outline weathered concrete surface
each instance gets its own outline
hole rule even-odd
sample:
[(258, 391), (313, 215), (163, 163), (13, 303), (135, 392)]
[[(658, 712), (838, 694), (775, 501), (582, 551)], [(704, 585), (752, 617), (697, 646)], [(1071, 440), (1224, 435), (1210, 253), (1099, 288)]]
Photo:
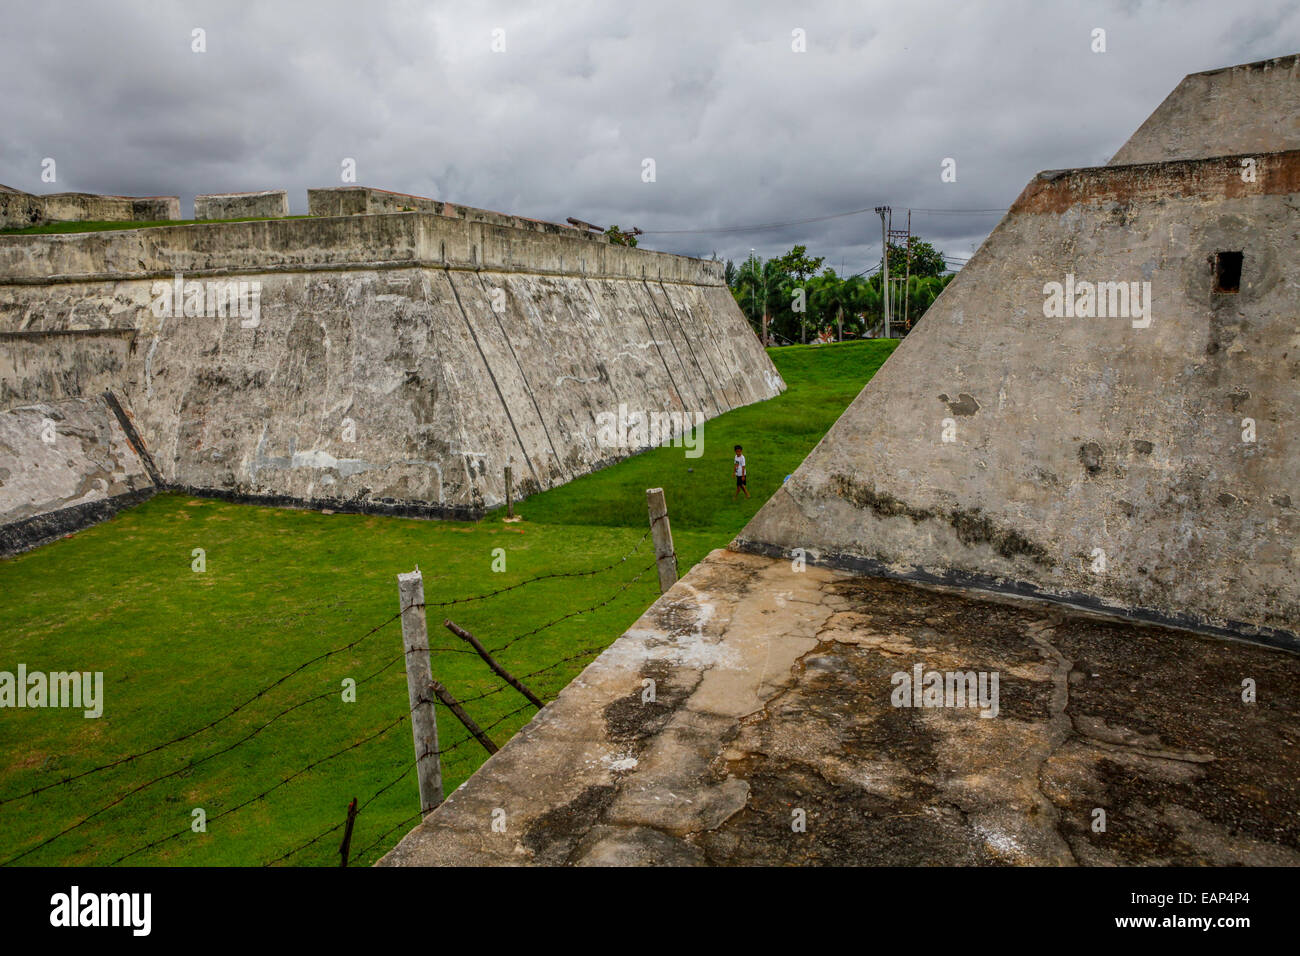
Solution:
[(154, 486), (142, 462), (128, 440), (118, 420), (103, 399), (97, 396), (0, 410), (0, 555), (27, 549), (110, 516), (120, 508), (152, 495)]
[(290, 213), (287, 192), (283, 190), (267, 190), (251, 192), (195, 195), (194, 218), (198, 220), (217, 220), (260, 217), (286, 217)]
[(1241, 154), (1246, 155), (1300, 149), (1300, 53), (1288, 56), (1188, 75), (1111, 159), (1110, 165), (1138, 164)]
[(56, 193), (40, 196), (44, 209), (45, 221), (139, 221), (143, 222), (173, 220), (180, 220), (179, 196), (134, 197), (103, 195), (83, 193)]
[[(1259, 155), (1257, 181), (1245, 183), (1235, 158), (1043, 173), (1029, 184), (1001, 224), (791, 478), (737, 537), (737, 547), (766, 554), (806, 549), (813, 560), (867, 572), (1034, 593), (1178, 624), (1251, 636), (1300, 648), (1300, 338), (1296, 323), (1300, 292), (1291, 270), (1300, 257), (1295, 211), (1300, 203), (1300, 151)], [(1151, 323), (1143, 319), (1044, 317), (1047, 282), (1066, 283), (1068, 275), (1091, 282), (1150, 283)], [(1227, 249), (1245, 254), (1239, 293), (1216, 293), (1212, 257)]]
[(451, 218), (578, 238), (594, 242), (609, 242), (608, 238), (602, 234), (576, 228), (568, 224), (547, 222), (424, 197), (359, 186), (342, 186), (307, 190), (309, 215), (325, 217), (350, 215), (413, 212), (427, 212)]
[(44, 207), (40, 197), (0, 184), (0, 229), (8, 229), (25, 228), (41, 224), (44, 220)]
[[(945, 590), (815, 568), (796, 573), (787, 561), (717, 550), (688, 574), (426, 820), (380, 861), (380, 865), (922, 864), (1161, 865), (1300, 864), (1300, 658), (1282, 651), (1117, 621), (1017, 598), (979, 599)], [(998, 673), (998, 716), (986, 719), (974, 708), (893, 706), (894, 674), (925, 670)], [(1242, 703), (1242, 681), (1249, 676), (1260, 690), (1255, 704)], [(1093, 831), (1097, 808), (1106, 811), (1106, 832)], [(805, 811), (806, 832), (794, 832), (795, 810)], [(505, 832), (493, 831), (493, 813), (505, 812)], [(655, 686), (653, 703), (643, 697), (648, 680)]]
[(107, 389), (118, 388), (130, 378), (129, 371), (137, 332), (133, 329), (111, 329), (40, 332), (0, 332), (0, 410), (16, 406), (81, 397), (97, 396)]
[(70, 221), (160, 221), (180, 219), (179, 196), (132, 197), (79, 193), (31, 194), (0, 185), (0, 229), (23, 228), (51, 222)]
[[(422, 213), (209, 224), (56, 236), (0, 237), (0, 331), (51, 332), (78, 329), (127, 329), (139, 332), (119, 388), (167, 482), (189, 490), (271, 502), (414, 514), (473, 516), (504, 501), (503, 469), (512, 462), (519, 496), (559, 484), (649, 446), (605, 447), (599, 440), (598, 415), (619, 411), (698, 413), (706, 418), (777, 394), (784, 386), (722, 281), (721, 264), (587, 240), (571, 229), (556, 234)], [(158, 315), (153, 307), (179, 271), (187, 281), (257, 283), (258, 316)], [(50, 377), (61, 375), (68, 358), (51, 354)], [(94, 377), (80, 364), (69, 374)]]

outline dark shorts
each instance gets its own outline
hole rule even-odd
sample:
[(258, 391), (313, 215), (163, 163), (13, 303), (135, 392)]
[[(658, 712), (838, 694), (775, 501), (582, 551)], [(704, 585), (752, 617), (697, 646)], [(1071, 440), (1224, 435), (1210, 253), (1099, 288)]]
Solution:
[(747, 482), (747, 476), (738, 475), (736, 478), (736, 484), (737, 488), (746, 486)]

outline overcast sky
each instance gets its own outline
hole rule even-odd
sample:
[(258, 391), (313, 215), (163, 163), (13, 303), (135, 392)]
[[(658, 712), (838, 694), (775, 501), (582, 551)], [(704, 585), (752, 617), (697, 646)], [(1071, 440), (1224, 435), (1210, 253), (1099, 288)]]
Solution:
[[(342, 159), (355, 158), (358, 183), (551, 220), (568, 217), (647, 230), (643, 246), (694, 255), (776, 255), (798, 242), (850, 273), (871, 266), (879, 257), (879, 221), (872, 213), (771, 230), (669, 232), (785, 222), (889, 203), (896, 209), (1004, 209), (1038, 170), (1103, 164), (1186, 73), (1300, 52), (1300, 5), (1286, 0), (1218, 0), (1182, 3), (922, 2), (727, 2), (696, 0), (492, 3), (339, 2), (11, 2), (0, 35), (0, 183), (34, 192), (89, 191), (136, 195), (179, 194), (188, 219), (193, 193), (287, 188), (294, 213), (306, 212), (305, 188), (339, 184)], [(967, 257), (999, 219), (997, 213), (916, 213), (913, 229), (952, 256)], [(43, 158), (55, 158), (58, 182), (40, 181)], [(956, 183), (940, 182), (941, 162), (956, 159)], [(193, 29), (206, 31), (206, 53), (191, 52)], [(1106, 53), (1093, 53), (1092, 31), (1106, 30)], [(643, 182), (644, 159), (655, 162), (655, 182)], [(494, 30), (504, 30), (504, 52), (493, 52)], [(807, 52), (794, 52), (794, 30), (802, 30)]]

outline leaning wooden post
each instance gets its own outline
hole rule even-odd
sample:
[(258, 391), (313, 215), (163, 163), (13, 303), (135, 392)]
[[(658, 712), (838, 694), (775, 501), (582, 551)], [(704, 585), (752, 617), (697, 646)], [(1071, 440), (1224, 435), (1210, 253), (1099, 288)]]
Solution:
[(355, 819), (358, 812), (357, 798), (353, 797), (348, 807), (345, 825), (345, 834), (340, 848), (341, 860), (340, 866), (344, 869), (348, 866), (351, 842), (354, 828)]
[(526, 698), (539, 710), (545, 706), (542, 701), (521, 682), (502, 667), (491, 655), (476, 637), (447, 618), (444, 622), (444, 626), (454, 634), (471, 645), (480, 658), (501, 678)]
[(466, 728), (484, 747), (490, 755), (498, 752), (498, 748), (463, 708), (456, 699), (445, 687), (435, 680), (431, 680), (430, 689), (443, 703), (462, 723)]
[(431, 674), (425, 603), (422, 575), (417, 566), (414, 572), (398, 575), (402, 628), (411, 722), (413, 734), (422, 814), (428, 814), (443, 801), (437, 725), (433, 701), (429, 694)]
[(512, 469), (510, 465), (506, 465), (504, 470), (504, 474), (506, 505), (507, 518), (514, 518), (513, 506), (512, 485)]
[(666, 592), (677, 582), (677, 561), (673, 544), (663, 489), (653, 488), (646, 491), (650, 525), (656, 556), (661, 594)]

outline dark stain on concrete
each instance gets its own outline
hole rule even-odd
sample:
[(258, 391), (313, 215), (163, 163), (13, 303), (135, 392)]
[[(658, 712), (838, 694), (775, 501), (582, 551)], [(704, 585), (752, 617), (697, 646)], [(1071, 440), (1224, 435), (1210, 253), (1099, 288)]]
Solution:
[(654, 660), (646, 663), (640, 670), (641, 678), (655, 681), (655, 701), (643, 701), (641, 691), (617, 699), (603, 709), (607, 737), (612, 741), (631, 743), (641, 742), (659, 733), (682, 704), (692, 689), (671, 683), (672, 669), (664, 660)]
[(1152, 452), (1154, 445), (1149, 441), (1137, 439), (1132, 441), (1132, 447), (1135, 452), (1142, 455), (1148, 455)]
[[(1053, 827), (1078, 862), (1087, 865), (1218, 865), (1266, 861), (1254, 853), (1277, 853), (1280, 861), (1300, 847), (1300, 788), (1294, 760), (1300, 675), (1295, 656), (1169, 630), (1056, 612), (1040, 638), (1071, 662), (1065, 710), (1072, 729), (1041, 766), (1038, 789), (1059, 815)], [(746, 755), (727, 768), (750, 785), (748, 805), (719, 828), (690, 838), (714, 865), (993, 865), (1024, 861), (993, 847), (969, 815), (1002, 807), (958, 805), (946, 790), (954, 743), (934, 714), (888, 704), (889, 674), (912, 666), (910, 656), (828, 641), (806, 658), (797, 685), (768, 706)], [(983, 601), (879, 579), (853, 578), (832, 586), (876, 632), (897, 634), (917, 647), (927, 667), (1001, 671), (1001, 715), (988, 724), (1041, 725), (1053, 719), (1053, 680), (1026, 678), (1034, 662), (1045, 660), (1025, 628), (1045, 625), (1041, 608)], [(1272, 691), (1253, 706), (1241, 702), (1240, 677), (1247, 672)], [(1093, 809), (1106, 810), (1107, 832), (1092, 832)], [(808, 831), (798, 834), (791, 825), (795, 808), (805, 812)], [(801, 752), (789, 744), (804, 738), (818, 743)], [(1041, 811), (1031, 806), (1020, 810), (1033, 819)], [(833, 745), (819, 744), (831, 732)]]
[[(1070, 764), (1095, 768), (1095, 785), (1060, 803), (1063, 821), (1072, 821), (1071, 841), (1086, 840), (1113, 862), (1195, 865), (1247, 862), (1245, 839), (1280, 847), (1300, 848), (1300, 779), (1296, 772), (1296, 727), (1300, 725), (1300, 668), (1294, 655), (1164, 629), (1067, 618), (1052, 638), (1063, 654), (1076, 662), (1077, 681), (1072, 676), (1068, 712), (1074, 719), (1077, 748), (1073, 754), (1062, 754), (1054, 771), (1063, 777)], [(1090, 736), (1080, 714), (1142, 736), (1142, 742), (1126, 746), (1107, 745)], [(1091, 808), (1105, 807), (1109, 826), (1105, 834), (1090, 835)], [(1241, 681), (1249, 676), (1265, 691), (1252, 703), (1243, 703)], [(1206, 762), (1187, 761), (1187, 755), (1202, 755)]]
[(973, 416), (981, 407), (975, 398), (967, 393), (960, 393), (956, 399), (951, 399), (945, 394), (940, 394), (939, 398), (947, 405), (951, 414), (955, 416)]
[(1005, 558), (1025, 557), (1039, 564), (1050, 564), (1046, 549), (1014, 530), (999, 527), (994, 520), (979, 509), (953, 509), (948, 511), (914, 507), (887, 493), (881, 492), (846, 475), (838, 474), (830, 476), (834, 492), (839, 497), (882, 518), (906, 517), (918, 523), (931, 520), (940, 520), (951, 526), (962, 543), (968, 546), (987, 544)]
[(1088, 442), (1081, 445), (1078, 452), (1078, 457), (1088, 474), (1095, 475), (1101, 471), (1104, 457), (1103, 448), (1096, 442)]
[(567, 804), (553, 809), (535, 819), (526, 830), (521, 840), (522, 845), (534, 854), (533, 861), (541, 865), (560, 865), (566, 863), (579, 843), (590, 829), (596, 825), (617, 794), (617, 789), (614, 785), (590, 786)]

